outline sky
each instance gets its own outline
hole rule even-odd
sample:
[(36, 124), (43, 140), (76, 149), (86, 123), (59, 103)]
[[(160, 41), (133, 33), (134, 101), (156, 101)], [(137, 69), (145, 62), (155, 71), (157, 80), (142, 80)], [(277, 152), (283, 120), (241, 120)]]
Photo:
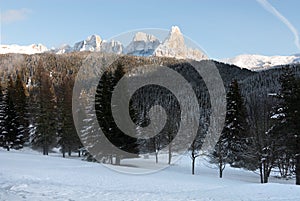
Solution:
[(179, 26), (183, 34), (197, 43), (210, 58), (218, 59), (232, 57), (242, 54), (283, 55), (289, 55), (300, 53), (299, 37), (298, 30), (300, 31), (300, 16), (299, 12), (300, 4), (299, 0), (197, 0), (154, 0), (148, 1), (138, 0), (44, 0), (0, 0), (1, 24), (1, 44), (12, 44), (27, 45), (35, 43), (40, 43), (50, 48), (68, 44), (72, 45), (76, 42), (85, 39), (90, 35), (97, 34), (103, 39), (108, 39), (121, 33), (137, 29), (154, 28), (170, 29), (174, 25)]

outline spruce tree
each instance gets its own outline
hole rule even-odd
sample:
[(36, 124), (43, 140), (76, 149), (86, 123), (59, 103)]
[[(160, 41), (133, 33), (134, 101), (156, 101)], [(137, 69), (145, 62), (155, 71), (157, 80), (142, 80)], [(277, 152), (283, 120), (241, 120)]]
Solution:
[(18, 127), (18, 131), (19, 135), (22, 135), (24, 139), (28, 139), (28, 129), (29, 125), (28, 116), (28, 108), (27, 104), (28, 98), (28, 93), (25, 86), (24, 82), (22, 80), (20, 72), (19, 74), (18, 72), (17, 77), (15, 82), (14, 91), (14, 100), (17, 118)]
[[(115, 150), (115, 152), (110, 154), (115, 157), (115, 163), (119, 165), (122, 158), (132, 157), (133, 155), (138, 153), (137, 144), (137, 139), (132, 137), (125, 134), (120, 130), (116, 124), (112, 115), (111, 100), (113, 92), (115, 87), (119, 81), (125, 74), (124, 68), (122, 64), (118, 64), (115, 70), (111, 69), (109, 72), (104, 72), (97, 88), (97, 91), (95, 97), (95, 107), (98, 121), (100, 126), (106, 137), (117, 149), (113, 149), (108, 148), (107, 150)], [(113, 106), (117, 110), (121, 107), (129, 107), (124, 105), (123, 97), (120, 97), (119, 102)], [(136, 114), (134, 109), (131, 104), (128, 109), (131, 116), (134, 122), (135, 114)], [(119, 149), (130, 154), (127, 155), (121, 154), (122, 152), (117, 150)], [(128, 89), (124, 88), (124, 92)]]
[(3, 97), (2, 95), (3, 107), (3, 115), (5, 115), (3, 121), (0, 121), (3, 123), (3, 127), (1, 129), (2, 136), (4, 142), (3, 143), (4, 147), (6, 147), (8, 151), (12, 148), (18, 149), (23, 147), (24, 140), (23, 139), (23, 134), (19, 133), (19, 127), (18, 123), (17, 118), (16, 106), (14, 101), (15, 87), (12, 77), (10, 75), (7, 87), (6, 93)]
[(282, 102), (276, 107), (276, 111), (273, 117), (276, 117), (277, 122), (272, 131), (277, 137), (277, 149), (279, 149), (281, 153), (285, 155), (285, 157), (292, 157), (295, 161), (296, 184), (300, 186), (300, 124), (299, 126), (300, 118), (300, 79), (295, 77), (294, 72), (289, 68), (285, 68), (283, 74), (280, 79), (281, 87), (278, 97)]
[(43, 64), (40, 62), (38, 66), (36, 77), (37, 90), (36, 91), (37, 93), (35, 106), (36, 106), (35, 110), (36, 112), (35, 123), (34, 127), (36, 127), (35, 132), (31, 136), (33, 146), (38, 148), (42, 148), (43, 152), (43, 155), (48, 155), (50, 148), (55, 145), (56, 139), (56, 125), (57, 121), (56, 102), (56, 97), (55, 97), (53, 85), (50, 79), (49, 73), (43, 68)]
[(247, 139), (249, 135), (248, 134), (249, 126), (247, 120), (247, 114), (245, 106), (242, 98), (237, 80), (235, 80), (229, 85), (229, 90), (227, 94), (227, 108), (224, 128), (212, 154), (212, 162), (217, 163), (219, 167), (220, 178), (227, 162), (234, 167), (241, 167), (245, 164), (245, 159), (244, 155), (247, 148), (248, 143)]
[(74, 124), (72, 112), (72, 90), (74, 81), (72, 76), (68, 75), (64, 75), (66, 76), (63, 76), (62, 81), (56, 89), (57, 105), (58, 120), (57, 127), (58, 140), (58, 144), (61, 148), (61, 151), (63, 155), (64, 158), (65, 156), (66, 151), (70, 157), (71, 156), (71, 152), (74, 151), (78, 151), (78, 149), (82, 146)]

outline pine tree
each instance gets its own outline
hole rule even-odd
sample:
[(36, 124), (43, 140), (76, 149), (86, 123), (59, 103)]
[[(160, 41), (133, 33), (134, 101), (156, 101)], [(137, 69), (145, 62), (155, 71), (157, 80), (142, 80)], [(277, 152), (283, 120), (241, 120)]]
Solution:
[[(113, 91), (115, 87), (119, 81), (125, 74), (123, 66), (124, 65), (118, 64), (116, 68), (112, 73), (112, 71), (108, 72), (104, 72), (99, 84), (97, 88), (95, 99), (96, 103), (95, 107), (98, 121), (100, 126), (106, 137), (117, 149), (106, 149), (109, 150), (115, 150), (115, 152), (110, 154), (116, 158), (115, 162), (117, 165), (120, 164), (120, 159), (130, 157), (138, 153), (137, 144), (137, 139), (127, 135), (122, 132), (117, 126), (112, 115), (111, 100)], [(117, 111), (121, 107), (125, 107), (123, 99), (124, 97), (120, 97), (119, 102), (113, 106)], [(134, 120), (135, 115), (135, 111), (131, 105), (129, 108), (129, 112), (131, 116)], [(128, 155), (120, 154), (128, 151)], [(125, 92), (128, 89), (124, 89)], [(123, 151), (118, 151), (118, 149), (121, 150)]]
[(6, 126), (6, 115), (7, 109), (6, 111), (7, 106), (5, 101), (6, 95), (4, 91), (3, 90), (2, 84), (0, 82), (0, 147), (5, 147), (6, 144), (6, 140), (7, 132), (5, 128)]
[(7, 88), (6, 93), (2, 98), (3, 104), (3, 114), (4, 116), (3, 121), (0, 122), (4, 125), (1, 129), (2, 137), (4, 142), (3, 143), (4, 147), (6, 147), (8, 151), (12, 148), (18, 149), (23, 147), (24, 140), (23, 139), (23, 135), (19, 133), (19, 127), (17, 119), (16, 104), (15, 106), (14, 100), (15, 88), (13, 80), (11, 76), (10, 75)]
[(28, 129), (29, 125), (28, 116), (28, 108), (27, 104), (28, 98), (28, 93), (25, 86), (24, 82), (22, 80), (20, 72), (19, 74), (18, 72), (17, 77), (15, 82), (14, 91), (14, 100), (17, 118), (18, 128), (18, 133), (21, 137), (22, 135), (24, 139), (28, 139)]
[(227, 108), (225, 122), (225, 126), (218, 141), (212, 154), (212, 162), (217, 163), (219, 167), (220, 178), (227, 162), (234, 167), (242, 167), (245, 162), (244, 156), (248, 143), (247, 139), (249, 135), (248, 134), (249, 126), (247, 120), (247, 114), (245, 106), (242, 98), (237, 80), (234, 80), (231, 84), (228, 91), (227, 96)]
[(55, 97), (53, 85), (50, 79), (49, 73), (43, 68), (43, 64), (39, 63), (37, 71), (36, 79), (37, 83), (37, 94), (36, 99), (34, 105), (36, 106), (35, 110), (36, 114), (34, 127), (36, 127), (35, 132), (31, 135), (32, 144), (38, 148), (42, 148), (43, 152), (43, 155), (48, 155), (50, 147), (55, 144), (56, 140), (56, 124), (57, 120), (56, 103), (56, 97)]
[(71, 152), (74, 151), (78, 151), (81, 146), (82, 146), (74, 124), (72, 112), (72, 90), (74, 81), (72, 79), (73, 77), (69, 75), (64, 75), (62, 79), (63, 79), (59, 86), (56, 89), (57, 104), (58, 120), (57, 126), (58, 126), (57, 130), (58, 138), (58, 145), (60, 145), (62, 154), (64, 158), (67, 151), (70, 157), (71, 156)]
[(296, 184), (300, 186), (300, 127), (299, 123), (300, 119), (300, 79), (295, 77), (292, 69), (288, 68), (284, 70), (284, 74), (280, 77), (281, 89), (278, 96), (281, 101), (281, 103), (277, 106), (275, 114), (272, 116), (277, 118), (277, 123), (272, 130), (278, 137), (277, 143), (282, 153), (288, 158), (294, 158), (296, 166)]

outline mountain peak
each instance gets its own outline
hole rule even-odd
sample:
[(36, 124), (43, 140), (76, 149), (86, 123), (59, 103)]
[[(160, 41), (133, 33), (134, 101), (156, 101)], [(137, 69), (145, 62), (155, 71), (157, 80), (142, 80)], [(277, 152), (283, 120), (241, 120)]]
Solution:
[(126, 47), (125, 52), (126, 54), (140, 56), (151, 56), (156, 48), (160, 45), (160, 41), (154, 36), (150, 34), (147, 34), (143, 32), (137, 32), (133, 38), (133, 39), (130, 44)]
[(149, 42), (158, 40), (155, 36), (148, 34), (147, 34), (143, 32), (137, 32), (134, 37), (133, 40), (134, 41), (149, 41)]
[(58, 54), (62, 54), (72, 52), (88, 51), (95, 52), (103, 52), (119, 54), (125, 54), (139, 56), (150, 56), (171, 57), (179, 59), (186, 59), (201, 60), (207, 58), (204, 53), (197, 49), (191, 49), (186, 46), (184, 37), (180, 30), (178, 26), (172, 26), (167, 37), (166, 37), (162, 43), (158, 38), (153, 35), (142, 32), (136, 32), (130, 43), (125, 48), (121, 42), (117, 41), (107, 41), (103, 40), (99, 35), (94, 34), (88, 37), (84, 40), (75, 43), (72, 47), (68, 45), (64, 45), (58, 48), (53, 48), (49, 50), (45, 47), (41, 45), (21, 46), (12, 45), (10, 46), (0, 45), (0, 54), (11, 53), (20, 53), (31, 54), (45, 52), (49, 51)]
[(177, 26), (172, 26), (171, 29), (171, 31), (169, 32), (173, 33), (182, 34), (179, 27)]
[(183, 35), (180, 30), (178, 26), (172, 26), (172, 27), (167, 38), (165, 39), (163, 43), (158, 46), (154, 53), (154, 56), (167, 57), (173, 57), (179, 59), (189, 59), (198, 60), (207, 59), (206, 55), (202, 52), (200, 50), (188, 48), (185, 44), (184, 36)]

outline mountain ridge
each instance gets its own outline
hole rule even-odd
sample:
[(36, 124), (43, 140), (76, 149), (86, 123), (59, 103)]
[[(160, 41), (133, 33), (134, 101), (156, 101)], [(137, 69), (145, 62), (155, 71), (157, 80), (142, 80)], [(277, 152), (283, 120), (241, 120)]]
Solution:
[[(32, 54), (48, 52), (59, 54), (63, 54), (73, 52), (81, 52), (85, 51), (98, 52), (102, 52), (119, 54), (148, 57), (150, 56), (167, 57), (182, 59), (190, 59), (198, 61), (209, 59), (201, 50), (187, 47), (182, 34), (178, 26), (172, 26), (167, 37), (161, 42), (156, 36), (142, 32), (136, 32), (130, 43), (125, 47), (121, 42), (113, 40), (109, 41), (103, 40), (99, 35), (94, 34), (81, 41), (77, 42), (72, 46), (65, 44), (58, 48), (53, 48), (49, 49), (45, 46), (41, 44), (32, 44), (27, 46), (13, 45), (0, 45), (0, 54), (14, 53), (27, 54)], [(296, 54), (288, 56), (268, 56), (253, 54), (243, 54), (232, 58), (216, 59), (220, 62), (235, 65), (241, 68), (244, 68), (255, 71), (265, 70), (276, 66), (296, 63), (300, 63), (300, 54)]]

